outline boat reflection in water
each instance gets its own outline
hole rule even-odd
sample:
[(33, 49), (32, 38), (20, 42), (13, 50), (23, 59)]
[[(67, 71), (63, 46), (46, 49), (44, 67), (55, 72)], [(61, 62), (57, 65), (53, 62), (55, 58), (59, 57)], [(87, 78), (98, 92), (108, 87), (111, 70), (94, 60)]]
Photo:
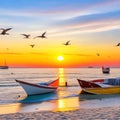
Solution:
[[(72, 94), (68, 92), (66, 87), (62, 87), (60, 88), (59, 88), (57, 92), (44, 94), (43, 95), (39, 95), (29, 96), (22, 100), (21, 101), (22, 105), (23, 104), (21, 109), (22, 111), (26, 109), (27, 111), (30, 109), (28, 109), (31, 105), (32, 110), (36, 110), (35, 109), (42, 111), (40, 110), (45, 111), (45, 110), (50, 111), (48, 110), (56, 112), (57, 111), (66, 111), (75, 110), (79, 109), (79, 97), (77, 96), (70, 95)], [(74, 100), (74, 104), (70, 104), (73, 103)], [(28, 103), (30, 104), (25, 104)], [(34, 102), (34, 106), (33, 104)]]
[[(86, 94), (82, 95), (84, 94), (80, 95), (79, 101), (82, 103), (80, 104), (80, 108), (88, 108), (86, 109), (91, 108), (89, 109), (98, 108), (112, 107), (115, 106), (113, 107), (118, 107), (118, 106), (120, 99), (120, 95), (118, 94), (113, 94), (109, 95), (111, 94), (107, 95), (109, 94), (105, 95), (94, 95), (90, 94), (84, 95)], [(80, 101), (84, 101), (82, 102)]]
[(47, 101), (54, 100), (58, 99), (57, 92), (51, 92), (53, 93), (49, 93), (37, 95), (26, 96), (24, 99), (20, 100), (21, 103), (25, 104), (28, 103), (26, 104), (31, 103), (38, 103)]

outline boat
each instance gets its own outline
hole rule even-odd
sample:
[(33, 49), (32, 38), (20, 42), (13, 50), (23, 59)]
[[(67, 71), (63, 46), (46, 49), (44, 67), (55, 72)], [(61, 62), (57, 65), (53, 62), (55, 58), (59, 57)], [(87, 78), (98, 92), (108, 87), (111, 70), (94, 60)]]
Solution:
[(120, 78), (109, 78), (105, 79), (100, 79), (88, 81), (84, 80), (77, 79), (80, 86), (82, 90), (81, 95), (83, 93), (98, 94), (120, 94)]
[(8, 69), (8, 66), (0, 66), (0, 69)]
[(19, 83), (22, 87), (28, 96), (31, 95), (45, 94), (46, 93), (55, 92), (57, 90), (59, 82), (59, 77), (58, 79), (51, 81), (43, 83), (44, 82), (40, 83), (32, 83), (19, 80), (15, 79), (15, 81)]
[(110, 68), (108, 67), (103, 67), (102, 65), (102, 73), (107, 74), (111, 73), (110, 72)]
[(1, 64), (0, 69), (8, 69), (10, 67), (7, 66), (6, 59), (4, 62), (4, 65), (2, 65)]

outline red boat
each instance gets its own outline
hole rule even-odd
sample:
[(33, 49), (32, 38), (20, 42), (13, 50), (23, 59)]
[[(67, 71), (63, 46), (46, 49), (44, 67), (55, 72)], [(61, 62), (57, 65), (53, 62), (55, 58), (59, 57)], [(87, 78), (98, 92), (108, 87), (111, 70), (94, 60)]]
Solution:
[(112, 86), (120, 86), (120, 78), (105, 78), (107, 79), (103, 79), (89, 80), (90, 81), (85, 80), (77, 79), (79, 84), (82, 88), (87, 88), (100, 87), (105, 87), (109, 86), (107, 87)]
[(106, 79), (100, 79), (88, 81), (84, 80), (77, 79), (80, 86), (82, 90), (82, 93), (86, 93), (99, 94), (120, 94), (120, 78), (110, 78)]

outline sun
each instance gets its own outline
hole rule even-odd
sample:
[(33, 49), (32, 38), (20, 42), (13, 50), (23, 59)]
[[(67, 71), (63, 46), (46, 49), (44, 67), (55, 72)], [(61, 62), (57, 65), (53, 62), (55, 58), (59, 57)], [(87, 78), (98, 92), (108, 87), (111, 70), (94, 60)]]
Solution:
[(59, 56), (56, 58), (60, 61), (63, 61), (64, 59), (64, 57), (63, 56)]

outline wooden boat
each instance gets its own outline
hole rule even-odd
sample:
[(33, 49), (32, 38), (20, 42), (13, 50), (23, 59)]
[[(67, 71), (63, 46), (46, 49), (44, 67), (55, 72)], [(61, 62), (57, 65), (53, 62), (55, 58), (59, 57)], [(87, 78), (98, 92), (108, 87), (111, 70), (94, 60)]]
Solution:
[(107, 79), (101, 79), (88, 81), (77, 79), (82, 90), (81, 94), (82, 93), (100, 94), (120, 94), (120, 78), (109, 78)]
[(102, 72), (106, 74), (109, 74), (110, 72), (110, 68), (108, 67), (102, 67)]
[(109, 87), (101, 88), (103, 87), (99, 88), (82, 88), (82, 89), (84, 93), (97, 94), (120, 94), (120, 86), (115, 86), (113, 87)]
[(43, 94), (53, 92), (57, 90), (59, 82), (59, 78), (57, 79), (56, 80), (44, 83), (31, 83), (19, 80), (14, 80), (20, 84), (26, 93), (28, 95), (32, 95)]

